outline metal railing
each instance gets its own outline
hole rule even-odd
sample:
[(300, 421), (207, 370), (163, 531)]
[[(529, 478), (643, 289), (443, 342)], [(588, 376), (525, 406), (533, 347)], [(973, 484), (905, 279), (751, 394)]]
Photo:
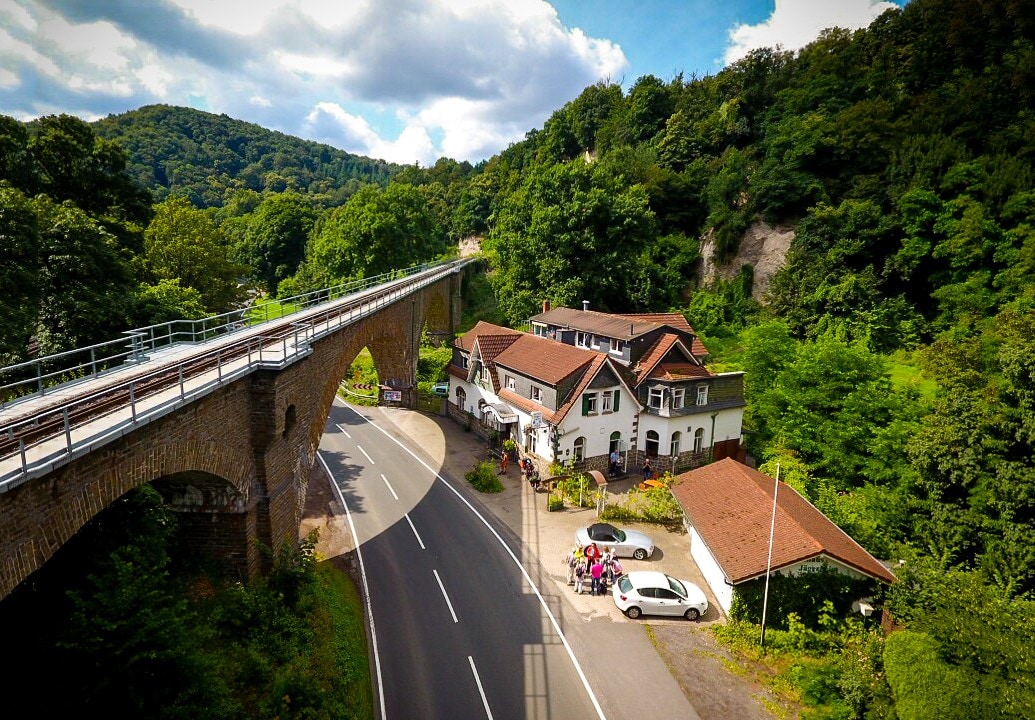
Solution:
[(179, 319), (123, 332), (123, 337), (82, 348), (75, 349), (0, 368), (0, 409), (71, 383), (105, 374), (128, 363), (142, 362), (148, 353), (163, 347), (182, 344), (195, 344), (277, 320), (359, 292), (455, 262), (440, 261), (435, 263), (427, 263), (298, 295), (266, 302), (199, 319)]
[[(78, 395), (71, 400), (0, 425), (0, 493), (33, 475), (46, 472), (57, 465), (94, 449), (140, 424), (157, 418), (258, 368), (281, 368), (311, 353), (312, 343), (344, 326), (378, 311), (413, 291), (439, 280), (443, 272), (433, 272), (405, 282), (384, 282), (372, 292), (369, 282), (354, 286), (361, 291), (351, 300), (302, 315), (285, 324), (281, 333), (267, 333), (226, 340), (215, 347), (160, 364), (153, 370), (93, 392)], [(96, 432), (81, 431), (86, 425), (110, 418), (122, 411), (123, 417), (107, 422)], [(440, 268), (449, 273), (466, 263), (454, 262), (423, 266), (424, 271)], [(138, 357), (132, 349), (121, 354), (126, 359)]]

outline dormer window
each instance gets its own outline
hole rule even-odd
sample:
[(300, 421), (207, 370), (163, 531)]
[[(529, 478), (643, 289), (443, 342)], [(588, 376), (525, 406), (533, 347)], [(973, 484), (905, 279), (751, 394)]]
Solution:
[(680, 409), (684, 407), (685, 389), (683, 388), (674, 388), (672, 396), (672, 409)]
[(533, 401), (542, 404), (542, 389), (532, 384), (531, 390), (531, 394), (530, 396)]
[(575, 336), (575, 345), (581, 347), (590, 347), (591, 340), (592, 336), (590, 334), (580, 331), (576, 331)]
[(506, 374), (505, 379), (505, 386), (507, 390), (514, 391), (516, 386), (514, 377)]
[(469, 368), (469, 356), (465, 354), (461, 354), (460, 358), (461, 362), (461, 367), (465, 369)]
[(702, 384), (697, 386), (697, 398), (696, 403), (698, 406), (702, 406), (707, 405), (708, 399), (708, 384)]
[(649, 388), (648, 405), (649, 407), (655, 409), (661, 409), (663, 402), (663, 395), (664, 391), (662, 387), (658, 386)]
[(624, 349), (624, 343), (621, 339), (611, 338), (610, 341), (610, 352), (614, 354), (622, 354)]

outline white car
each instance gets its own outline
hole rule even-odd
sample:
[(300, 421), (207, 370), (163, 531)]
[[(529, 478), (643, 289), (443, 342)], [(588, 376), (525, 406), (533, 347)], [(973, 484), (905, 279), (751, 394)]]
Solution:
[(584, 547), (594, 543), (603, 550), (611, 549), (620, 557), (631, 557), (637, 560), (644, 560), (652, 555), (655, 546), (651, 538), (643, 533), (632, 530), (623, 530), (603, 521), (578, 529), (575, 534), (577, 543)]
[(637, 619), (641, 614), (682, 616), (689, 620), (696, 620), (707, 611), (708, 601), (703, 591), (697, 586), (686, 580), (677, 579), (659, 571), (633, 571), (618, 578), (613, 585), (613, 598), (617, 607), (631, 619)]

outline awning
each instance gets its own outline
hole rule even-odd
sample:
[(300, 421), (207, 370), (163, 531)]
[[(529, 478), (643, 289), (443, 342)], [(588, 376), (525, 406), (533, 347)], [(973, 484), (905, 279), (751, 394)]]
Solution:
[(487, 412), (493, 415), (499, 423), (503, 424), (516, 423), (519, 417), (506, 405), (502, 403), (486, 403), (483, 407), (483, 412)]

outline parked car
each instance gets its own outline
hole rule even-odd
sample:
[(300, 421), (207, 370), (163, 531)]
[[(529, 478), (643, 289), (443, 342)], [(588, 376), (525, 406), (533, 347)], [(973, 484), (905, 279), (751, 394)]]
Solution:
[(432, 385), (431, 391), (433, 394), (438, 395), (444, 397), (448, 396), (449, 392), (449, 382), (439, 382)]
[(612, 592), (616, 606), (631, 619), (636, 619), (642, 614), (677, 616), (682, 616), (691, 621), (696, 620), (707, 611), (708, 601), (703, 591), (693, 583), (672, 577), (664, 573), (655, 571), (634, 571), (621, 576), (615, 581)]
[(602, 549), (611, 549), (620, 557), (631, 557), (638, 560), (644, 560), (652, 555), (655, 545), (649, 536), (637, 531), (620, 529), (608, 523), (600, 522), (576, 530), (576, 541), (584, 547), (594, 543)]

